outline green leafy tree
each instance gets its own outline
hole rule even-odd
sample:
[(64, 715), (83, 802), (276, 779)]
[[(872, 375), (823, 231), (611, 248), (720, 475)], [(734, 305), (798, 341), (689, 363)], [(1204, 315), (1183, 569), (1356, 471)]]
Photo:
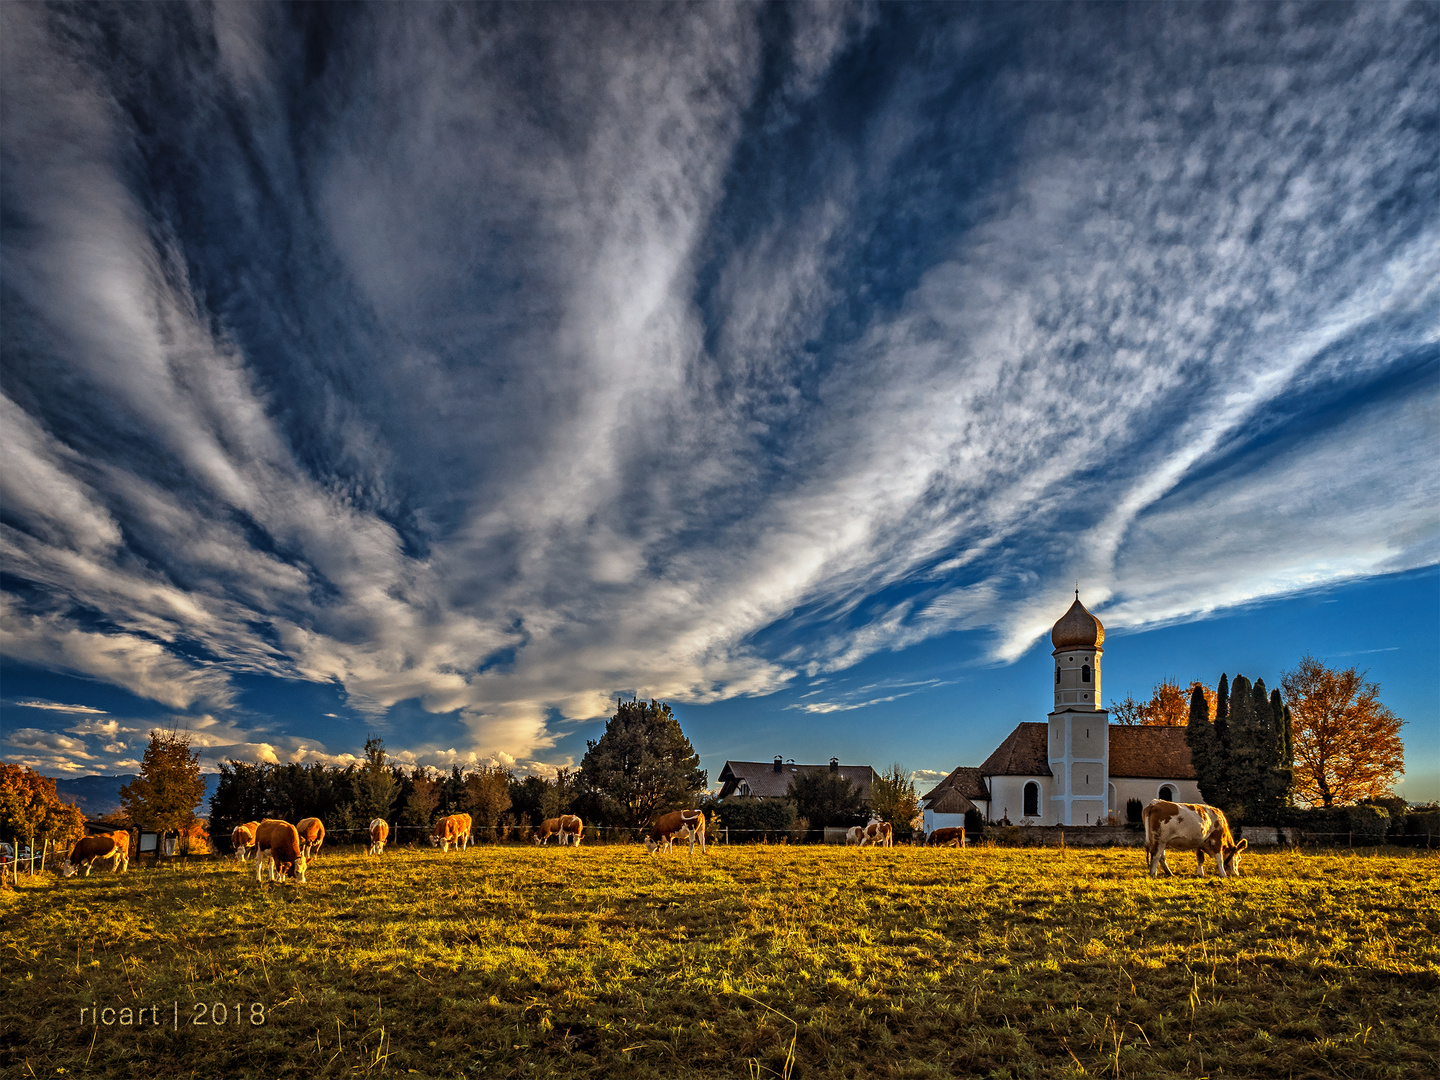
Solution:
[(475, 825), (484, 828), (492, 828), (499, 824), (502, 815), (511, 807), (510, 786), (511, 774), (500, 765), (482, 767), (469, 775), (466, 780), (466, 812), (471, 814)]
[(579, 793), (580, 777), (579, 771), (562, 767), (558, 769), (555, 777), (547, 783), (540, 800), (540, 814), (542, 820), (556, 817), (573, 812), (574, 803)]
[(663, 812), (695, 806), (705, 789), (708, 775), (699, 768), (699, 758), (668, 705), (654, 701), (642, 701), (621, 702), (598, 741), (590, 741), (580, 767), (581, 784), (598, 812), (609, 823), (632, 828), (646, 827)]
[(459, 765), (454, 764), (450, 773), (440, 784), (440, 813), (446, 815), (465, 812), (465, 777)]
[(427, 771), (417, 766), (413, 768), (407, 780), (408, 786), (407, 799), (399, 815), (399, 825), (412, 829), (426, 829), (432, 825), (441, 799), (441, 782), (431, 777)]
[(269, 766), (232, 760), (220, 765), (216, 789), (210, 800), (210, 819), (212, 844), (224, 844), (237, 825), (273, 816), (267, 786)]
[(913, 823), (920, 814), (919, 797), (915, 785), (899, 762), (892, 764), (889, 771), (879, 776), (872, 784), (870, 812), (874, 817), (891, 825), (897, 839), (908, 838), (913, 828)]
[(811, 828), (847, 826), (862, 823), (866, 820), (867, 812), (859, 789), (844, 777), (821, 770), (799, 772), (790, 778), (786, 796), (795, 804), (798, 816), (805, 818)]
[(542, 819), (542, 806), (545, 796), (551, 785), (546, 777), (532, 775), (523, 777), (512, 776), (509, 782), (509, 793), (511, 801), (511, 811), (517, 824), (537, 826)]
[(196, 820), (195, 809), (204, 797), (204, 783), (200, 774), (199, 753), (191, 750), (188, 735), (153, 731), (142, 761), (140, 775), (120, 789), (122, 806), (127, 818), (142, 828), (182, 836), (182, 846)]
[(369, 737), (365, 744), (365, 760), (352, 779), (354, 794), (353, 816), (359, 828), (368, 828), (369, 821), (379, 818), (388, 821), (396, 799), (398, 785), (388, 763), (383, 741), (380, 737)]

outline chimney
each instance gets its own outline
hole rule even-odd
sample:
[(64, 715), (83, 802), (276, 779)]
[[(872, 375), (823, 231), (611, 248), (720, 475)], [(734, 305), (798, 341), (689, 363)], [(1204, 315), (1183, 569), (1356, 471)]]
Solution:
[(782, 770), (783, 761), (782, 756), (777, 755), (774, 759), (773, 768), (775, 773), (780, 773)]
[(833, 773), (838, 772), (839, 762), (837, 757), (832, 757), (830, 760), (830, 771)]

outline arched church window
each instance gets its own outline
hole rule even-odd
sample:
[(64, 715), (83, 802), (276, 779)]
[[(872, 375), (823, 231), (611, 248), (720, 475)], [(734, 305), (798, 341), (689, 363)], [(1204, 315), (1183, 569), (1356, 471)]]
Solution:
[(1090, 666), (1087, 664), (1082, 666), (1082, 682), (1087, 683), (1091, 682), (1091, 675)]
[(1023, 812), (1024, 817), (1039, 817), (1039, 805), (1040, 789), (1038, 783), (1031, 781), (1026, 784), (1024, 789)]
[(1163, 800), (1169, 801), (1173, 801), (1174, 797), (1174, 791), (1168, 784), (1159, 788), (1158, 797)]
[(1055, 675), (1055, 680), (1057, 685), (1059, 685), (1061, 681), (1061, 673), (1058, 667), (1057, 667)]

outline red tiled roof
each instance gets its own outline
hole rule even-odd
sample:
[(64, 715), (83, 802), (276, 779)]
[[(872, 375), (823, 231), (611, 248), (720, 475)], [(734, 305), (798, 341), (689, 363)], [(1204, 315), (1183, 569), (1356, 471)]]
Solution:
[(1048, 724), (1044, 722), (1021, 722), (979, 768), (978, 773), (982, 776), (1053, 776), (1048, 763)]
[(1109, 774), (1111, 778), (1195, 779), (1196, 775), (1186, 739), (1186, 727), (1175, 727), (1111, 725), (1109, 729)]

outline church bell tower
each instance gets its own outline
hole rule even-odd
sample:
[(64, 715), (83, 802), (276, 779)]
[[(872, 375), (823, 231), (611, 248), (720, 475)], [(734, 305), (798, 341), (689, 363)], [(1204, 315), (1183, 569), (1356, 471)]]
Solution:
[(1108, 712), (1101, 706), (1100, 667), (1104, 637), (1104, 625), (1080, 603), (1077, 589), (1074, 602), (1052, 629), (1054, 668), (1054, 707), (1048, 718), (1048, 756), (1053, 778), (1048, 819), (1062, 825), (1098, 824), (1106, 817), (1108, 798)]

